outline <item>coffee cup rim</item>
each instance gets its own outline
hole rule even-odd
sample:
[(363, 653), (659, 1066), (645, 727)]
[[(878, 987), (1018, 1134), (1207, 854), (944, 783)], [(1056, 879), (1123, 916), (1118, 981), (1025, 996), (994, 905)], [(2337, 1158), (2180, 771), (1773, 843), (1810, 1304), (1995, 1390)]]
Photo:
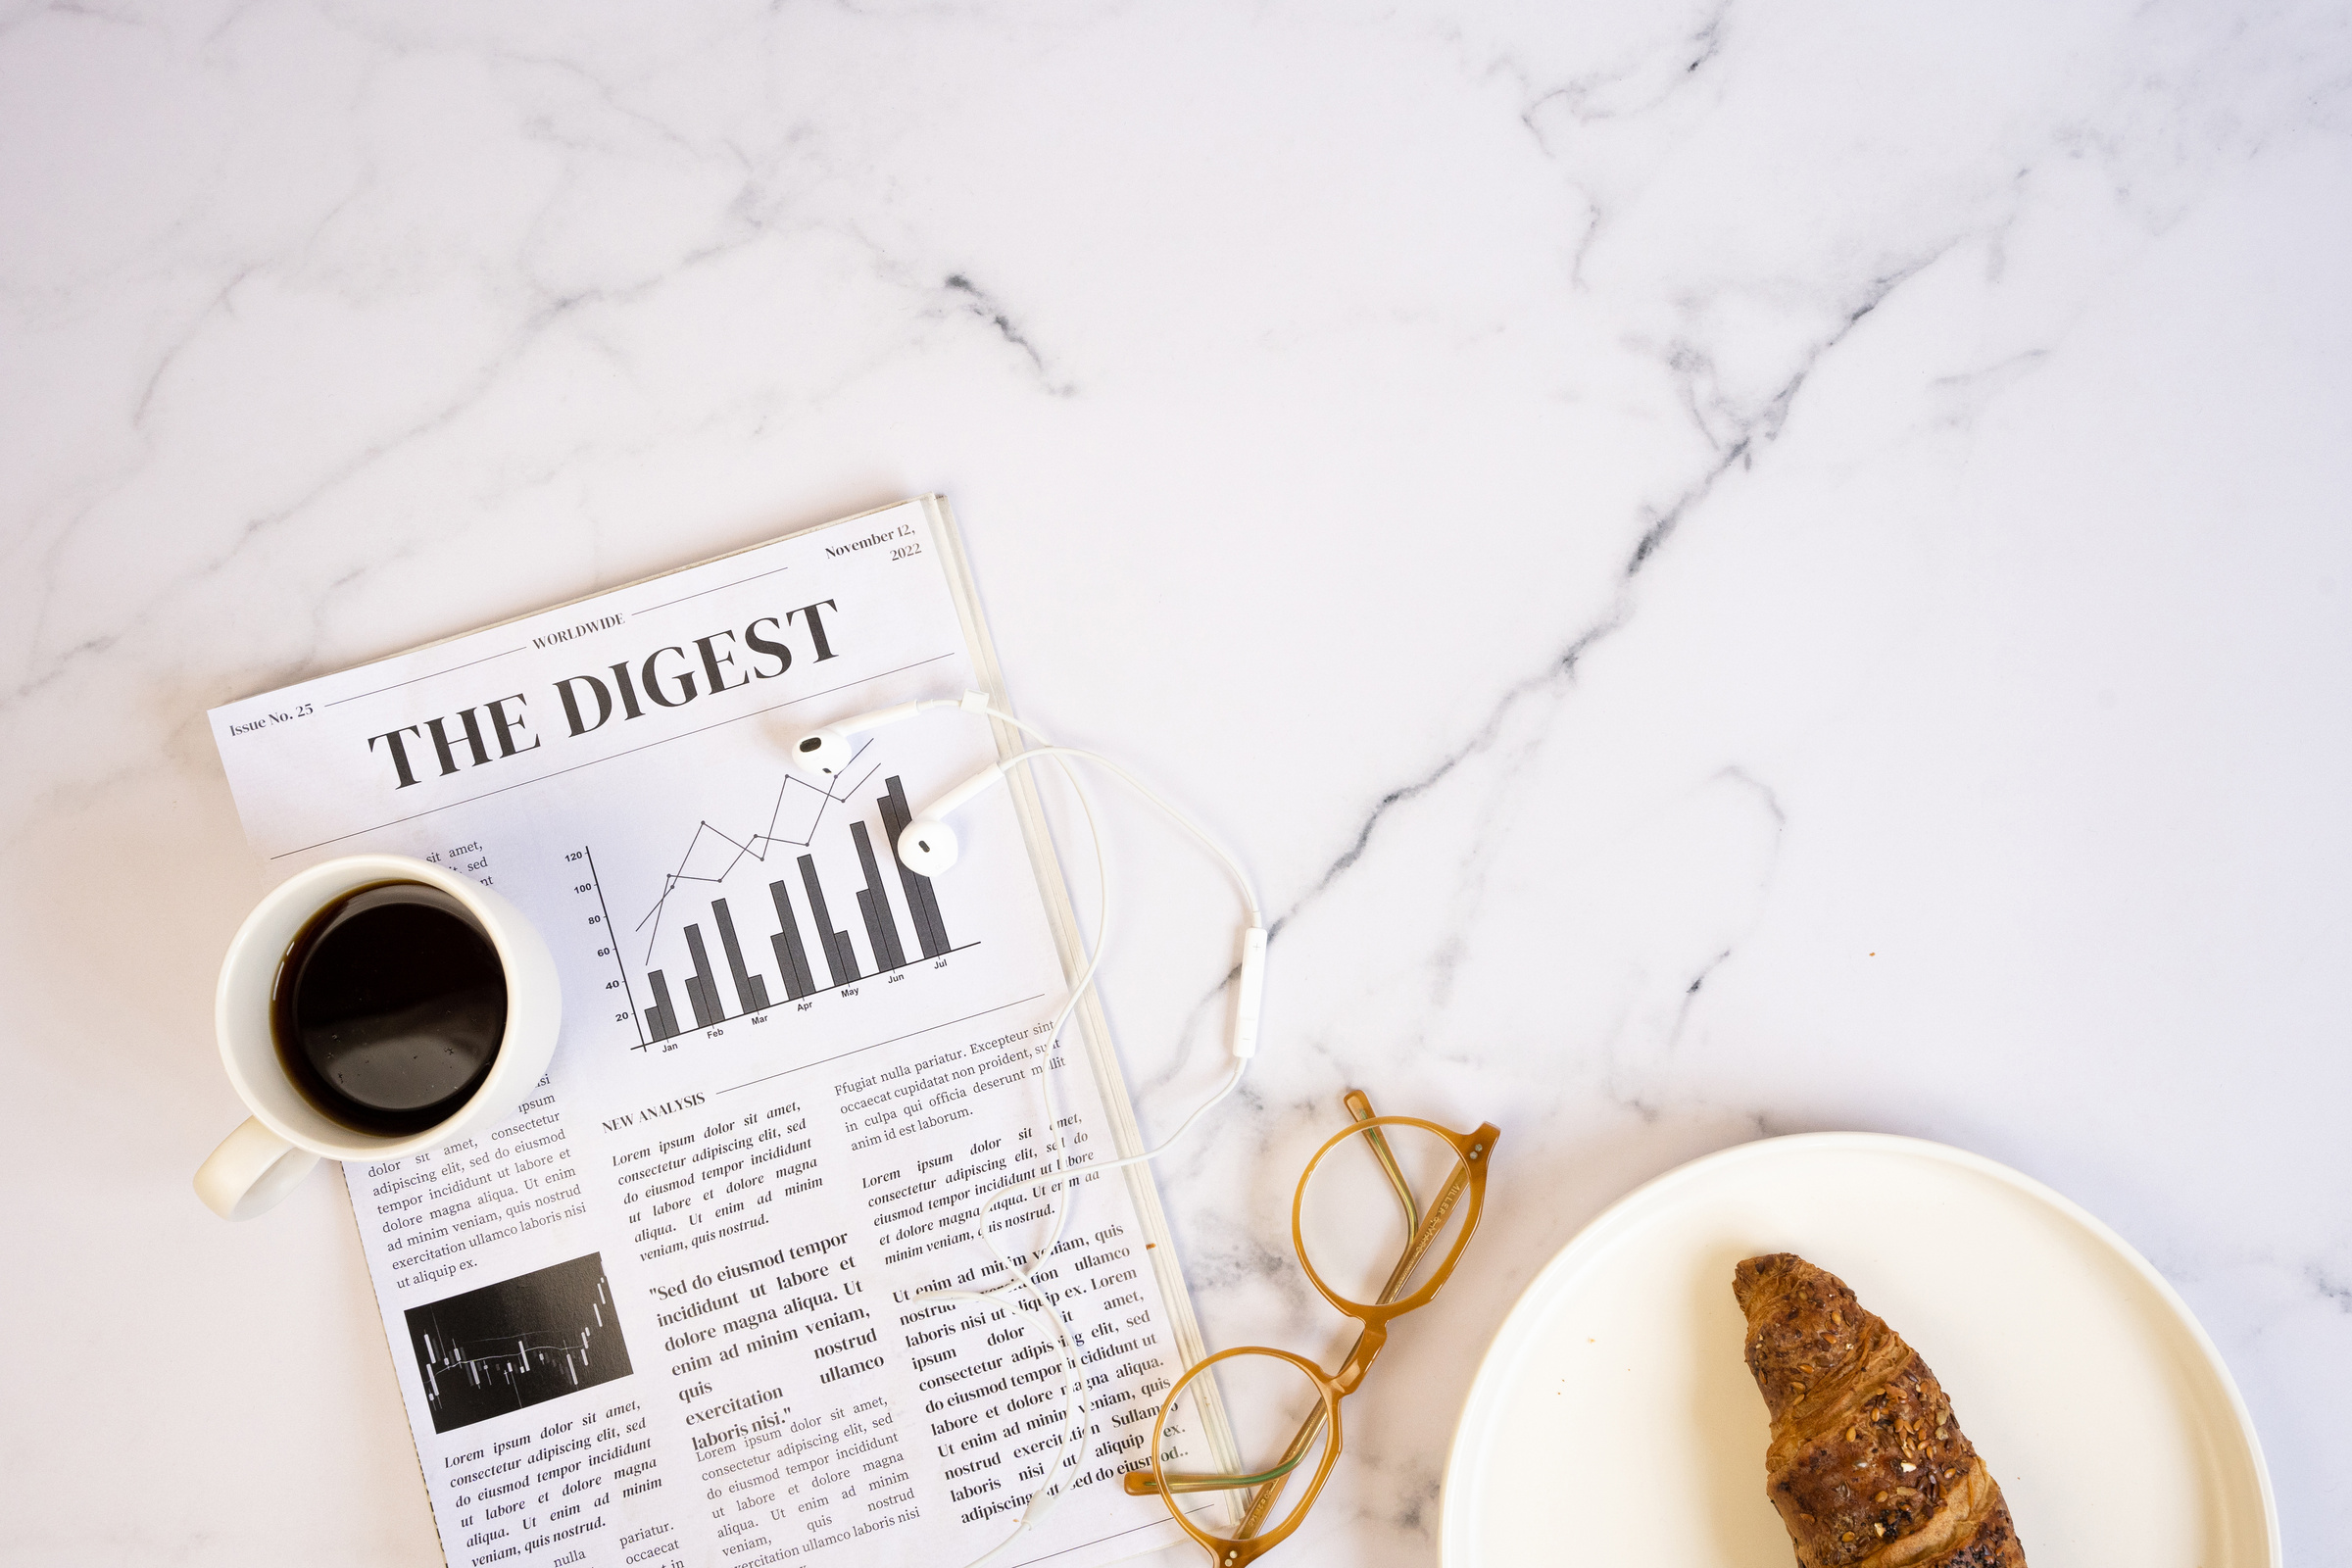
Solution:
[[(527, 1071), (533, 1088), (546, 1067), (546, 1053), (516, 1049), (524, 1033), (536, 1028), (528, 983), (537, 969), (520, 934), (530, 929), (511, 904), (464, 875), (409, 856), (367, 852), (323, 861), (295, 873), (265, 895), (232, 937), (216, 991), (216, 1034), (225, 1072), (250, 1112), (280, 1138), (322, 1156), (343, 1160), (381, 1160), (402, 1157), (466, 1136), (490, 1110), (514, 1095), (517, 1074)], [(316, 912), (332, 900), (365, 886), (397, 881), (415, 882), (444, 891), (463, 905), (494, 946), (508, 989), (509, 1006), (498, 1052), (482, 1083), (450, 1116), (419, 1132), (395, 1136), (371, 1134), (344, 1127), (311, 1105), (290, 1083), (280, 1063), (268, 1015), (293, 939)], [(257, 987), (254, 970), (267, 969)]]

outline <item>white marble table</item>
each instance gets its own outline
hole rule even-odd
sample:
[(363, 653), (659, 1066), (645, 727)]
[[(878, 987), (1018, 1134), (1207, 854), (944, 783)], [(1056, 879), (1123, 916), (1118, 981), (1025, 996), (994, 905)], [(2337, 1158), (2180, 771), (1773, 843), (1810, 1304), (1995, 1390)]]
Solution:
[[(187, 1174), (239, 1113), (209, 1042), (209, 983), (228, 933), (268, 878), (246, 850), (201, 715), (207, 706), (905, 494), (942, 488), (958, 504), (1017, 699), (1042, 723), (1130, 759), (1230, 837), (1280, 909), (1266, 1051), (1247, 1101), (1164, 1179), (1210, 1340), (1327, 1348), (1337, 1327), (1288, 1263), (1281, 1200), (1351, 1083), (1389, 1108), (1506, 1129), (1491, 1228), (1429, 1317), (1400, 1329), (1292, 1566), (1433, 1562), (1442, 1457), (1477, 1348), (1539, 1261), (1626, 1188), (1697, 1153), (1771, 1132), (1852, 1126), (1944, 1139), (2024, 1168), (2111, 1221), (2175, 1282), (2217, 1338), (2261, 1426), (2295, 1561), (2352, 1558), (2352, 1223), (2347, 1217), (2351, 905), (2352, 478), (2352, 40), (2343, 4), (1690, 5), (374, 7), (192, 4), (0, 7), (0, 788), (4, 1405), (0, 1562), (426, 1564), (437, 1554), (344, 1196), (322, 1175), (268, 1221), (229, 1228), (197, 1207)], [(1151, 1123), (1210, 1078), (1208, 997), (1230, 935), (1214, 879), (1133, 819), (1119, 853), (1153, 888), (1106, 987)]]

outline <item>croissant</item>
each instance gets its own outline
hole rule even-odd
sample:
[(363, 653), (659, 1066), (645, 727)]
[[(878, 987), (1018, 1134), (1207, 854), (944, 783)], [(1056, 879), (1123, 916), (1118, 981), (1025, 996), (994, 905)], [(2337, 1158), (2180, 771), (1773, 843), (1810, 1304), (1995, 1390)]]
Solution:
[(1922, 1358), (1879, 1317), (1863, 1309), (1844, 1282), (1790, 1252), (1751, 1257), (1736, 1265), (1733, 1292), (1747, 1320), (1746, 1360), (1768, 1406), (1772, 1432), (1766, 1459), (1768, 1493), (1791, 1537), (1800, 1568), (2025, 1568), (2026, 1558), (2000, 1489), (1961, 1430), (1941, 1386)]

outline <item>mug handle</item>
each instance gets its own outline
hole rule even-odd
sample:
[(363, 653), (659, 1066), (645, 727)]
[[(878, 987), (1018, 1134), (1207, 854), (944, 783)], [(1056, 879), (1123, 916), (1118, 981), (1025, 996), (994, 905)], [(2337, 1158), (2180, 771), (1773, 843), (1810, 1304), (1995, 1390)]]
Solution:
[(197, 1197), (218, 1215), (232, 1221), (252, 1218), (278, 1204), (318, 1162), (319, 1155), (287, 1143), (256, 1118), (248, 1118), (215, 1150), (193, 1177)]

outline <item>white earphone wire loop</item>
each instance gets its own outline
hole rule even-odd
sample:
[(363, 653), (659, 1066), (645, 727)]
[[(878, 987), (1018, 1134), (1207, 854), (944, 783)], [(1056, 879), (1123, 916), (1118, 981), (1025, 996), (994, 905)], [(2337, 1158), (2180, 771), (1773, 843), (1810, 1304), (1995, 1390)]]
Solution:
[[(1058, 1341), (1061, 1400), (1056, 1444), (1039, 1486), (1023, 1503), (1011, 1532), (964, 1566), (980, 1568), (1040, 1520), (1068, 1489), (1060, 1484), (1072, 1445), (1087, 1434), (1077, 1339), (1069, 1331), (1057, 1302), (1034, 1280), (1031, 1270), (1058, 1248), (1070, 1213), (1074, 1172), (1081, 1175), (1145, 1164), (1168, 1152), (1213, 1107), (1238, 1088), (1249, 1063), (1238, 1055), (1223, 1084), (1154, 1148), (1079, 1170), (1064, 1144), (1047, 1174), (1052, 1201), (1052, 1223), (1044, 1241), (1024, 1254), (1007, 1255), (990, 1237), (985, 1223), (998, 1207), (1032, 1186), (1027, 1180), (1007, 1183), (984, 1202), (975, 1236), (1008, 1279), (985, 1290), (937, 1290), (912, 1293), (907, 1300), (1001, 1301), (1010, 1293), (1031, 1298)], [(1112, 917), (1111, 872), (1092, 796), (1068, 760), (1076, 758), (1106, 769), (1185, 830), (1226, 869), (1244, 899), (1252, 932), (1263, 929), (1261, 906), (1244, 868), (1213, 837), (1125, 768), (1094, 752), (1054, 745), (1035, 727), (992, 706), (942, 699), (912, 704), (915, 711), (956, 706), (1003, 721), (1036, 743), (1004, 760), (1000, 770), (1050, 758), (1068, 784), (1086, 823), (1098, 873), (1096, 934), (1090, 951), (1083, 928), (1074, 933), (1084, 963), (1043, 1038), (1037, 1075), (1047, 1140), (1061, 1130), (1061, 1108), (1055, 1091), (1055, 1052), (1066, 1023), (1094, 984), (1108, 943)]]

